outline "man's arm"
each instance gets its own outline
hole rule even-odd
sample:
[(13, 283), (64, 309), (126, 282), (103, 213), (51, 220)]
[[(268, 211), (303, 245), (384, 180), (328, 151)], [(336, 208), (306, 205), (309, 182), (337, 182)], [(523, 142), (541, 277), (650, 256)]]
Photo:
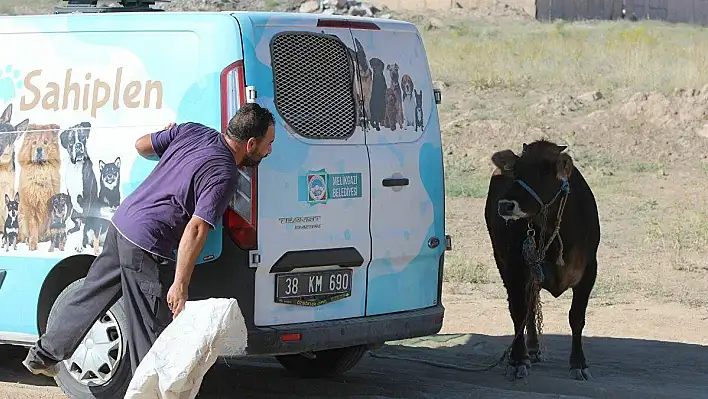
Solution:
[(208, 233), (211, 228), (210, 225), (199, 217), (193, 216), (186, 226), (178, 247), (178, 256), (176, 267), (175, 282), (181, 284), (188, 286), (191, 280), (191, 276), (197, 257), (202, 250)]
[(181, 312), (187, 299), (188, 288), (196, 260), (203, 248), (208, 232), (220, 223), (222, 216), (226, 210), (236, 185), (236, 176), (230, 169), (222, 167), (213, 167), (207, 163), (203, 168), (196, 181), (197, 199), (193, 216), (186, 226), (178, 247), (176, 271), (174, 282), (168, 293), (167, 300), (175, 318)]
[(136, 141), (135, 146), (136, 150), (142, 157), (153, 160), (158, 160), (159, 158), (164, 152), (169, 144), (175, 138), (178, 128), (174, 123), (170, 123), (163, 130), (153, 133), (143, 135)]
[(167, 299), (168, 304), (175, 318), (183, 310), (187, 297), (188, 289), (197, 258), (203, 247), (211, 226), (201, 218), (193, 216), (186, 226), (178, 247), (178, 256), (176, 266), (176, 271), (174, 281), (168, 292)]

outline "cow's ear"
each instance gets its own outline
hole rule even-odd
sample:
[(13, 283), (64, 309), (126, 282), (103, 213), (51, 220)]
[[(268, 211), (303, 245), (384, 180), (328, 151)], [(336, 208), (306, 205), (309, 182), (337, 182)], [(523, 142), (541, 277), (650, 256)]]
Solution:
[(514, 168), (515, 164), (519, 157), (511, 150), (505, 150), (494, 153), (491, 158), (493, 163), (504, 175), (511, 176), (513, 175)]
[(569, 179), (573, 169), (573, 162), (570, 155), (563, 153), (559, 154), (556, 166), (557, 174), (558, 179)]

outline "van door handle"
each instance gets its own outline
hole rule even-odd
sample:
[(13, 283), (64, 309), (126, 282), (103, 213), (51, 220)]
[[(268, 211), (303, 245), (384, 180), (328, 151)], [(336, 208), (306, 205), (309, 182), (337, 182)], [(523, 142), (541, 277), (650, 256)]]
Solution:
[(409, 185), (409, 179), (407, 178), (387, 178), (383, 179), (382, 184), (385, 187), (392, 187), (405, 186)]

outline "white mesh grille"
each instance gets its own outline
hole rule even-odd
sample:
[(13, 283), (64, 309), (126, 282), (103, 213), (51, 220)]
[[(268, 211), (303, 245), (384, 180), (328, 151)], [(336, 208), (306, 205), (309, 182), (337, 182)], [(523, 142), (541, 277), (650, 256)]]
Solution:
[(271, 59), (274, 78), (276, 108), (285, 121), (301, 136), (314, 139), (346, 139), (353, 134), (356, 122), (353, 88), (354, 67), (347, 47), (337, 38), (328, 35), (298, 32), (278, 34), (273, 39), (271, 46)]

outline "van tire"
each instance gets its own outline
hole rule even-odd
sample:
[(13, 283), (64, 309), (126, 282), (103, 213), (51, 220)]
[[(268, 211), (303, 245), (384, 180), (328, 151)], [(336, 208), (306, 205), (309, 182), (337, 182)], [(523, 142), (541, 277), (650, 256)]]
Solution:
[(319, 351), (313, 353), (317, 356), (313, 359), (306, 357), (300, 354), (275, 356), (276, 360), (289, 372), (301, 378), (324, 378), (336, 376), (343, 374), (355, 366), (367, 351), (367, 345), (356, 346)]
[[(56, 383), (67, 396), (76, 399), (95, 399), (122, 398), (125, 394), (131, 379), (131, 368), (129, 356), (127, 356), (127, 319), (125, 313), (122, 297), (108, 310), (117, 323), (121, 333), (120, 335), (122, 351), (115, 373), (105, 385), (90, 387), (79, 382), (69, 373), (66, 362), (59, 362), (59, 372), (55, 379)], [(58, 310), (62, 308), (71, 295), (79, 289), (85, 278), (83, 278), (72, 283), (62, 291), (53, 304), (48, 317), (47, 328), (56, 322), (62, 322), (56, 320)]]

